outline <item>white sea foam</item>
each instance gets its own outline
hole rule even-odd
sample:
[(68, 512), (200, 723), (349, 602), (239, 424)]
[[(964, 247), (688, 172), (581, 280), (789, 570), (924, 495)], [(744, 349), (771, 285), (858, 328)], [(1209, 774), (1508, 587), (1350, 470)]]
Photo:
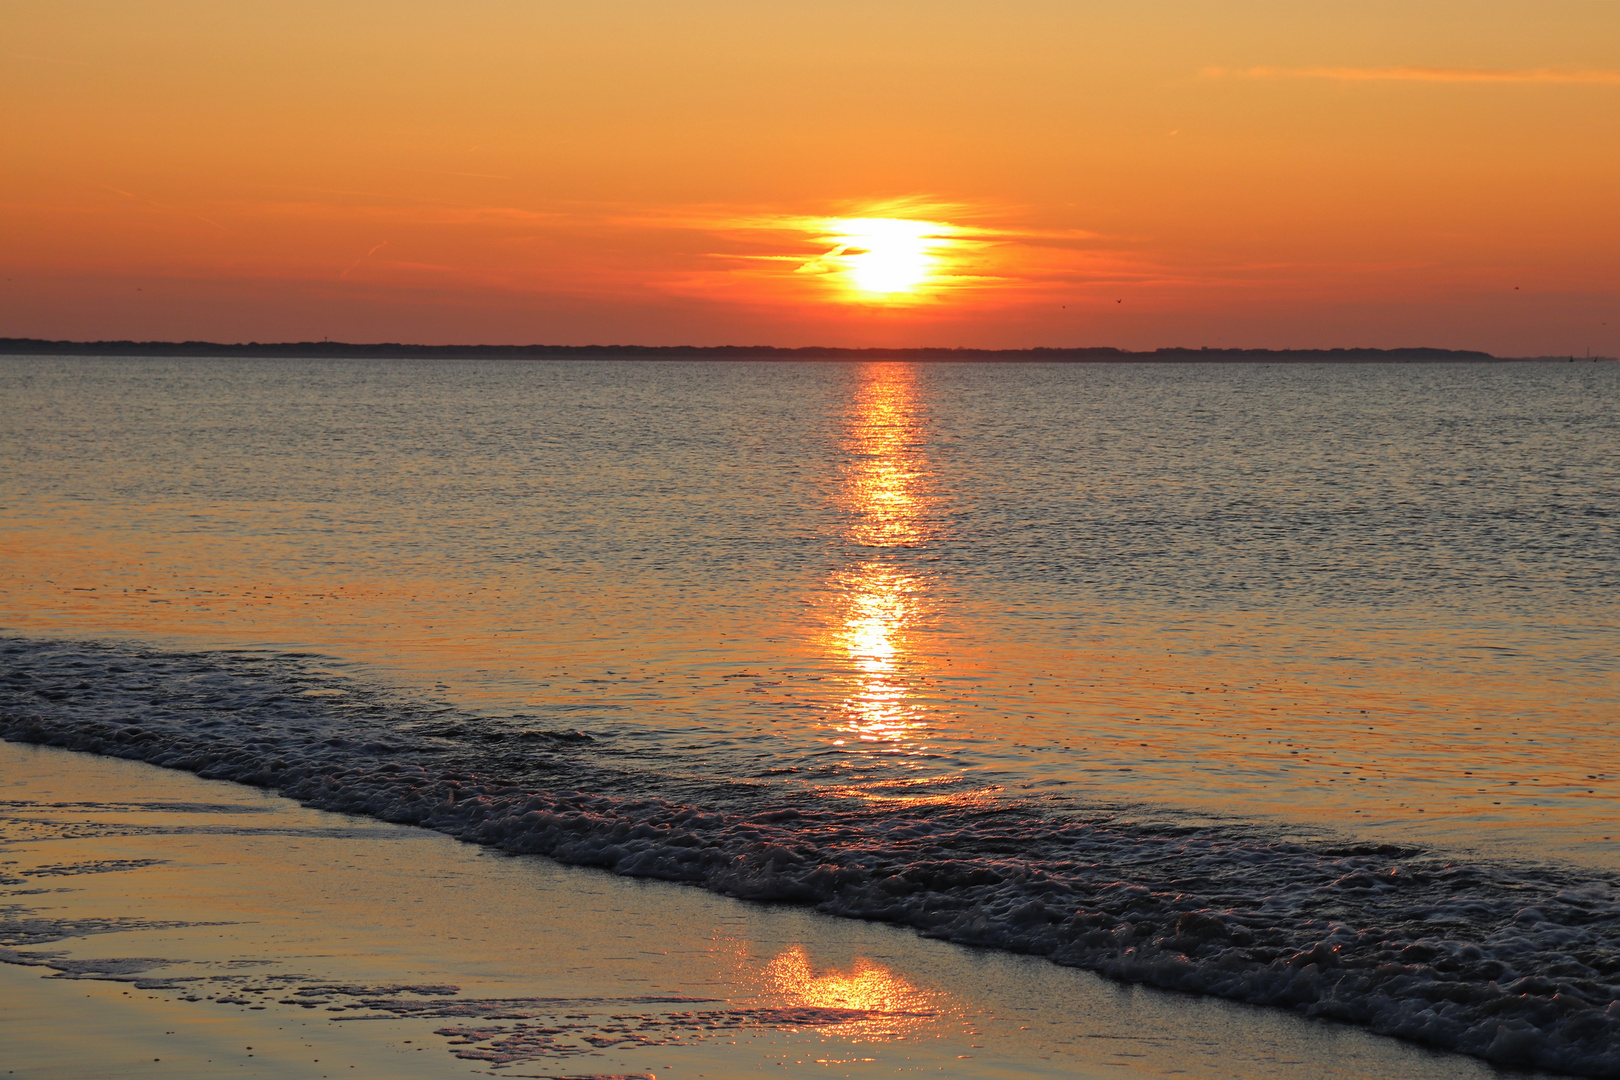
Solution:
[(466, 840), (634, 875), (690, 883), (741, 898), (809, 904), (829, 913), (899, 923), (938, 938), (1044, 956), (1123, 980), (1290, 1009), (1497, 1061), (1594, 1076), (1620, 1076), (1620, 896), (1614, 883), (1551, 867), (1494, 865), (1385, 846), (1330, 846), (1286, 842), (1257, 829), (1143, 827), (984, 795), (881, 805), (748, 785), (671, 781), (614, 750), (613, 739), (464, 715), (319, 674), (302, 658), (9, 640), (0, 645), (0, 736), (108, 754), (279, 790), (312, 806), (429, 827)]

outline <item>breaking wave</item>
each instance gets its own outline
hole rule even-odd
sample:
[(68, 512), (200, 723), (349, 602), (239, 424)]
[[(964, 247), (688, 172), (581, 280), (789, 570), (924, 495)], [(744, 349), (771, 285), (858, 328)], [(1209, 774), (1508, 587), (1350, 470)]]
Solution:
[(1497, 1062), (1592, 1076), (1620, 1076), (1620, 894), (1613, 880), (1591, 880), (1569, 869), (1461, 861), (1412, 848), (1291, 843), (1256, 827), (1140, 825), (982, 793), (910, 801), (843, 798), (755, 782), (702, 782), (616, 744), (614, 734), (549, 729), (533, 718), (480, 716), (418, 701), (324, 671), (309, 656), (232, 652), (176, 652), (138, 647), (0, 639), (0, 737), (116, 756), (273, 789), (310, 806), (428, 827), (464, 840), (641, 877), (694, 884), (733, 897), (811, 905), (825, 913), (908, 925), (930, 937), (1042, 956), (1119, 980), (1290, 1009)]

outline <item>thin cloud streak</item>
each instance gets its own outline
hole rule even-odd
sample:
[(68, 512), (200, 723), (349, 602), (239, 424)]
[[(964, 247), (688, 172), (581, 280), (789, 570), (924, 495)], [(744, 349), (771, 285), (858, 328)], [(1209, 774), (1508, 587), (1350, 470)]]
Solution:
[(837, 232), (843, 221), (888, 218), (929, 221), (941, 225), (940, 231), (924, 239), (961, 241), (1062, 242), (1102, 240), (1104, 234), (1080, 229), (1026, 229), (1014, 227), (992, 227), (958, 223), (961, 219), (987, 216), (989, 210), (952, 204), (906, 203), (902, 209), (892, 202), (852, 206), (844, 215), (779, 214), (749, 209), (707, 207), (697, 211), (676, 210), (666, 213), (645, 213), (602, 217), (603, 222), (622, 227), (667, 229), (721, 234), (734, 233), (779, 233), (813, 235)]
[(1274, 79), (1312, 79), (1360, 82), (1417, 82), (1450, 83), (1603, 85), (1620, 85), (1620, 71), (1536, 69), (1504, 70), (1414, 67), (1365, 68), (1345, 67), (1282, 68), (1276, 67), (1257, 67), (1242, 69), (1210, 67), (1200, 73), (1207, 78)]

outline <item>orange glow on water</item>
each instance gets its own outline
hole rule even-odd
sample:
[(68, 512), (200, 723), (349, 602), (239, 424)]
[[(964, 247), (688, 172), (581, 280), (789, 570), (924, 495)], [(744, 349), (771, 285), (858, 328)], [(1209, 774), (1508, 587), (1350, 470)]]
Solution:
[[(543, 536), (586, 504), (564, 485), (548, 496), (539, 484), (525, 510), (423, 487), (424, 506), (448, 506), (444, 533), (375, 493), (388, 485), (349, 484), (350, 458), (332, 453), (334, 429), (358, 448), (385, 445), (393, 417), (464, 400), (442, 388), (417, 401), (413, 366), (386, 392), (387, 367), (353, 369), (368, 393), (399, 392), (386, 423), (356, 413), (311, 426), (308, 406), (240, 428), (274, 444), (281, 423), (299, 435), (269, 459), (245, 455), (212, 497), (161, 491), (135, 502), (119, 497), (158, 476), (200, 477), (223, 455), (211, 429), (216, 367), (127, 364), (99, 398), (83, 374), (71, 423), (17, 445), (90, 446), (116, 428), (126, 399), (154, 417), (187, 401), (174, 425), (72, 476), (91, 496), (64, 498), (44, 479), (17, 483), (0, 557), (6, 634), (144, 639), (199, 648), (292, 649), (334, 657), (419, 693), (505, 714), (638, 718), (672, 739), (706, 723), (781, 739), (791, 779), (844, 798), (924, 799), (1017, 774), (1079, 799), (1110, 799), (1340, 825), (1348, 820), (1426, 841), (1534, 836), (1539, 850), (1580, 851), (1610, 835), (1616, 759), (1613, 665), (1579, 652), (1581, 616), (1524, 631), (1523, 652), (1547, 660), (1497, 659), (1487, 622), (1440, 621), (1432, 630), (1269, 611), (1200, 613), (1084, 586), (1087, 620), (1055, 621), (1064, 593), (975, 573), (965, 559), (980, 527), (965, 512), (1003, 497), (1019, 463), (976, 480), (955, 448), (980, 428), (962, 391), (1012, 373), (879, 364), (816, 368), (814, 410), (795, 401), (780, 412), (816, 438), (795, 461), (792, 499), (814, 504), (817, 551), (792, 578), (702, 580), (631, 572), (643, 559), (606, 564), (544, 555), (520, 573), (458, 559), (447, 546), (404, 558), (420, 539), (440, 543), (452, 524), (494, 538)], [(682, 536), (691, 510), (766, 488), (728, 468), (692, 468), (645, 536)], [(539, 364), (492, 378), (491, 414), (513, 433), (549, 430), (557, 419), (522, 395)], [(457, 446), (446, 458), (493, 490), (521, 490), (531, 459), (516, 450), (482, 459)], [(316, 393), (264, 366), (230, 365), (231, 391), (249, 416), (264, 397)], [(358, 528), (333, 528), (323, 483), (355, 500)], [(273, 472), (320, 478), (274, 500), (258, 494)], [(32, 390), (15, 415), (39, 415), (56, 391)], [(749, 437), (790, 446), (796, 428), (763, 428)], [(1142, 479), (1089, 472), (1101, 492)], [(796, 552), (811, 548), (795, 521), (782, 543)], [(184, 389), (153, 394), (154, 370)], [(620, 370), (606, 368), (579, 385), (597, 388)], [(564, 481), (572, 465), (562, 458), (547, 475)], [(428, 466), (407, 455), (400, 476)], [(708, 390), (682, 407), (697, 417)], [(741, 441), (726, 461), (750, 460)]]

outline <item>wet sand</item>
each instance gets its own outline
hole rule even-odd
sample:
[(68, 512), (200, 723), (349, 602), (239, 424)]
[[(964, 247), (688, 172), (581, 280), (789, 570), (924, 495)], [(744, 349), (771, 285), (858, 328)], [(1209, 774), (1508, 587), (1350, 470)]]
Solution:
[(817, 1075), (1334, 1077), (1479, 1078), (1515, 1074), (1351, 1029), (1276, 1012), (1114, 984), (1042, 961), (924, 940), (904, 930), (717, 897), (689, 887), (631, 880), (466, 845), (435, 833), (302, 808), (263, 791), (114, 759), (0, 742), (0, 1068), (13, 1077), (536, 1077)]

